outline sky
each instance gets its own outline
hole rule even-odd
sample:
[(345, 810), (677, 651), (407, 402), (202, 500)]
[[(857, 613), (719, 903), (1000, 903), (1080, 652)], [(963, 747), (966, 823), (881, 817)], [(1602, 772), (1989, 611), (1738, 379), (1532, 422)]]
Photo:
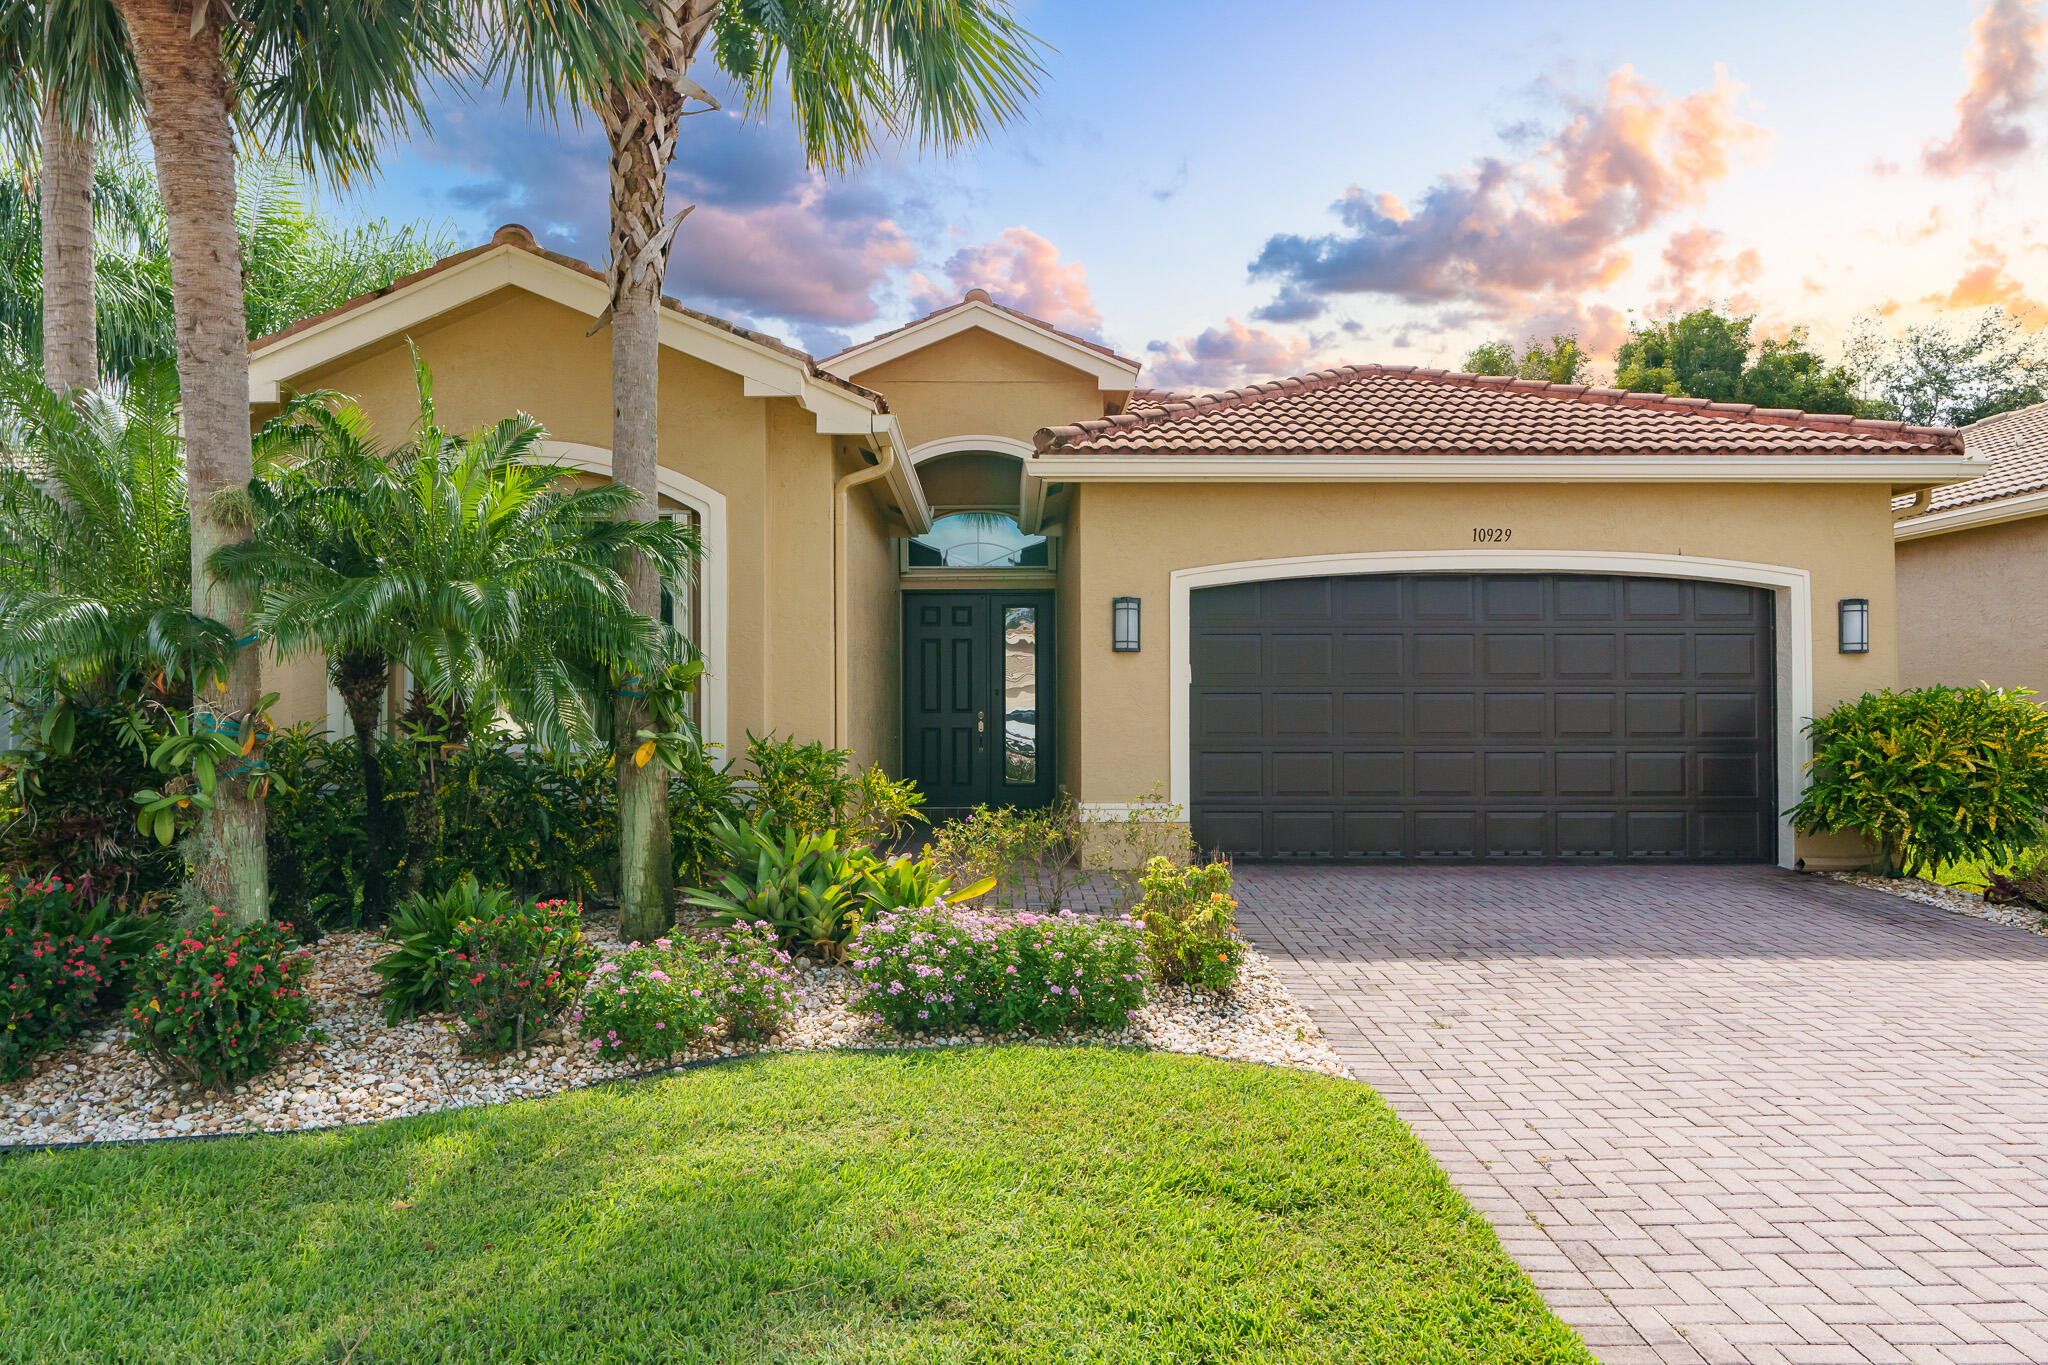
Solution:
[[(1988, 305), (2048, 324), (2048, 237), (2048, 0), (1732, 0), (1712, 6), (1316, 3), (1270, 8), (1196, 0), (1018, 0), (1017, 15), (1046, 44), (1040, 89), (1022, 119), (946, 157), (898, 147), (844, 177), (806, 168), (796, 131), (775, 111), (750, 119), (732, 107), (687, 118), (671, 173), (671, 206), (695, 205), (672, 252), (667, 290), (687, 303), (825, 355), (955, 300), (969, 287), (1145, 362), (1145, 384), (1207, 390), (1357, 361), (1455, 367), (1475, 343), (1572, 332), (1603, 360), (1634, 323), (1709, 303), (1756, 315), (1769, 334), (1802, 326), (1831, 354), (1859, 327), (1895, 328)], [(535, 123), (519, 98), (480, 89), (444, 91), (425, 130), (392, 142), (377, 180), (327, 195), (341, 217), (436, 220), (468, 246), (517, 221), (549, 247), (597, 263), (604, 254), (606, 171), (601, 130)]]

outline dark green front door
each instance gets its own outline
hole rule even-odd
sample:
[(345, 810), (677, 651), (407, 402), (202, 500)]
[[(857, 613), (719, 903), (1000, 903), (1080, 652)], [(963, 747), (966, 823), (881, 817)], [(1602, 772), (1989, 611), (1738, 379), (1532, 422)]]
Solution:
[(1056, 788), (1052, 764), (1052, 594), (1047, 591), (923, 591), (904, 594), (903, 659), (905, 774), (918, 782), (933, 809), (958, 809), (981, 805), (1036, 806), (1050, 801)]

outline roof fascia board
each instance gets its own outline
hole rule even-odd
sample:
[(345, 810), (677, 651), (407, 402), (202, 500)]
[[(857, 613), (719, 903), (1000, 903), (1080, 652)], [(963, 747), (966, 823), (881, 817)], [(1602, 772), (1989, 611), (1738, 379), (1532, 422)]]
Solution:
[(1899, 523), (1895, 527), (1895, 540), (1903, 541), (1935, 536), (1959, 530), (2004, 523), (2048, 514), (2048, 489), (2040, 492), (2005, 498), (1927, 514)]
[(1174, 482), (1746, 482), (1891, 483), (1914, 487), (1965, 481), (1984, 473), (1985, 461), (1968, 456), (1802, 457), (1501, 457), (1476, 458), (1451, 456), (1339, 458), (1233, 457), (1104, 457), (1037, 455), (1026, 464), (1029, 477), (1061, 481)]
[(856, 346), (830, 358), (823, 368), (846, 379), (854, 379), (861, 373), (977, 327), (1090, 375), (1104, 391), (1125, 392), (1132, 387), (1141, 366), (1127, 363), (1024, 322), (993, 306), (970, 300), (941, 315)]

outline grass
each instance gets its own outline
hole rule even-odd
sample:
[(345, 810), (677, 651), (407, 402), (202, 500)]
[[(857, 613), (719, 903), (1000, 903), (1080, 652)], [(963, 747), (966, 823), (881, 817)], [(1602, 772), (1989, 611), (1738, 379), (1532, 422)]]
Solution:
[(1367, 1087), (1297, 1072), (1119, 1050), (1017, 1048), (899, 1054), (807, 1055), (757, 1059), (638, 1084), (324, 1134), (29, 1154), (0, 1161), (0, 1361), (245, 1361), (908, 1362), (1592, 1362), (1397, 1118)]

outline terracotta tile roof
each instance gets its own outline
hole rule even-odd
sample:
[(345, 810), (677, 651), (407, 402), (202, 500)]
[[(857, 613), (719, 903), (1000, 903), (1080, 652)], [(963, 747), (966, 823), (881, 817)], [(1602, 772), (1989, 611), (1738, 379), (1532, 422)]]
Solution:
[(1178, 401), (1182, 402), (1189, 401), (1194, 395), (1172, 390), (1167, 390), (1139, 387), (1132, 392), (1126, 404), (1126, 412), (1134, 412), (1144, 408), (1158, 407), (1168, 402)]
[(968, 291), (961, 301), (932, 312), (896, 328), (877, 334), (822, 360), (826, 365), (841, 356), (933, 321), (975, 303), (986, 304), (1020, 321), (1060, 338), (1087, 348), (1135, 369), (1139, 368), (1140, 362), (1121, 355), (1105, 345), (1060, 329), (1044, 320), (995, 301), (985, 289), (973, 288)]
[[(1989, 458), (1987, 471), (1976, 479), (1935, 489), (1926, 515), (2048, 491), (2048, 403), (2039, 403), (1981, 420), (1962, 429), (1965, 448), (1970, 454)], [(1899, 499), (1895, 505), (1903, 509), (1911, 505), (1911, 497)]]
[(1563, 455), (1875, 454), (1938, 451), (1960, 454), (1962, 439), (1951, 429), (1906, 426), (1896, 422), (1822, 415), (1528, 380), (1480, 376), (1407, 366), (1349, 365), (1318, 373), (1235, 389), (1037, 432), (1037, 450), (1120, 456), (1247, 455), (1339, 456), (1380, 454)]
[[(285, 329), (252, 340), (248, 345), (252, 353), (323, 322), (408, 287), (501, 246), (510, 246), (602, 282), (606, 275), (586, 262), (540, 247), (530, 231), (520, 224), (506, 224), (498, 229), (487, 244), (445, 257), (423, 270), (396, 279), (382, 288), (355, 296), (333, 308), (300, 320)], [(665, 295), (661, 303), (668, 309), (752, 343), (777, 351), (804, 364), (812, 377), (874, 401), (879, 412), (889, 411), (881, 394), (823, 370), (812, 356), (778, 339), (685, 306)]]

